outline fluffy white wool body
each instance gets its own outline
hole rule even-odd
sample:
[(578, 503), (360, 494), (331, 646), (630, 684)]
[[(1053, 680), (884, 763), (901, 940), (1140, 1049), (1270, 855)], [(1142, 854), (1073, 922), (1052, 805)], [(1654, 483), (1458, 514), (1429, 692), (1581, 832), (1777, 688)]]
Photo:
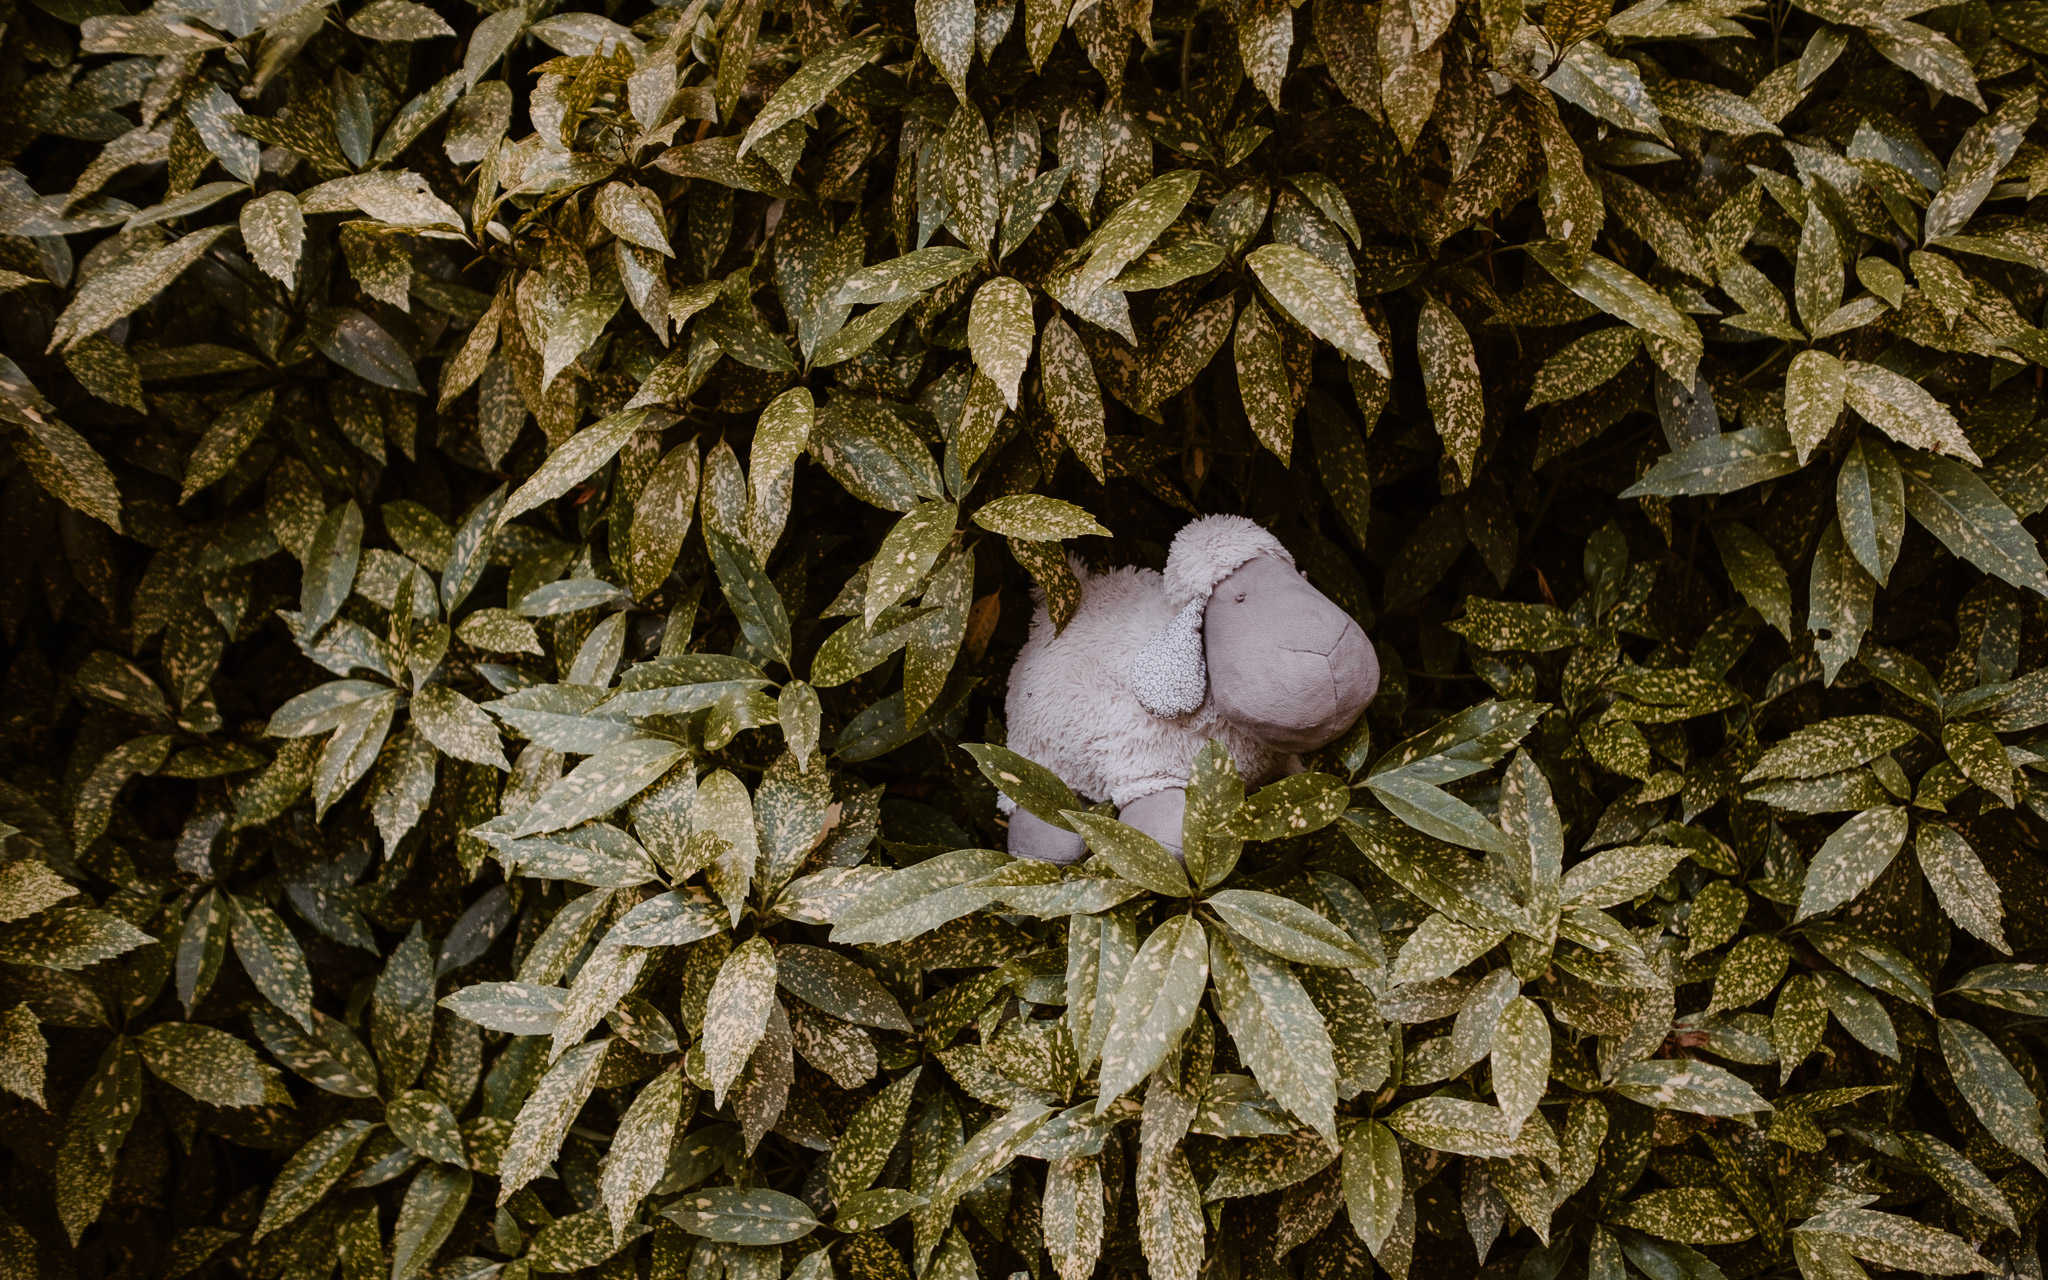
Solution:
[[(1065, 630), (1056, 634), (1043, 602), (1035, 609), (1030, 636), (1011, 671), (1006, 709), (1009, 748), (1052, 771), (1089, 802), (1107, 799), (1121, 807), (1154, 792), (1185, 785), (1196, 754), (1211, 737), (1227, 744), (1249, 786), (1300, 768), (1293, 756), (1276, 750), (1225, 720), (1205, 691), (1194, 711), (1171, 717), (1154, 714), (1139, 697), (1140, 689), (1186, 683), (1174, 677), (1132, 673), (1134, 659), (1191, 603), (1204, 602), (1215, 585), (1256, 554), (1275, 555), (1292, 565), (1292, 559), (1269, 532), (1243, 517), (1211, 516), (1191, 523), (1175, 538), (1165, 575), (1149, 569), (1123, 568), (1097, 574), (1068, 557), (1082, 588), (1081, 603)], [(1193, 643), (1193, 661), (1200, 662), (1201, 632), (1183, 627), (1171, 655), (1189, 661), (1182, 649)], [(1147, 658), (1170, 656), (1155, 649)]]

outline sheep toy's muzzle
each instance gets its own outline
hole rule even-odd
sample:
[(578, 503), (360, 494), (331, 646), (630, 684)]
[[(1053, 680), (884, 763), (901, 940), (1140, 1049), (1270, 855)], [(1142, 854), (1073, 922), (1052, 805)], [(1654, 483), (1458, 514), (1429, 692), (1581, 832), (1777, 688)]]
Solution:
[(1245, 563), (1214, 588), (1204, 619), (1204, 643), (1211, 699), (1225, 717), (1273, 745), (1289, 752), (1304, 752), (1326, 745), (1347, 731), (1376, 695), (1380, 673), (1375, 650), (1356, 622), (1282, 560), (1262, 554)]

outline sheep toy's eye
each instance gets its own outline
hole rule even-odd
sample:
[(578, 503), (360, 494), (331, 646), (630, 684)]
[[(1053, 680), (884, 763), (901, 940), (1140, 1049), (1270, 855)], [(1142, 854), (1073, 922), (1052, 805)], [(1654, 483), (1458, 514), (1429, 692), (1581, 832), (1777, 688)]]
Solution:
[(1235, 601), (1239, 603), (1245, 602), (1248, 593), (1240, 591), (1240, 592), (1235, 593)]

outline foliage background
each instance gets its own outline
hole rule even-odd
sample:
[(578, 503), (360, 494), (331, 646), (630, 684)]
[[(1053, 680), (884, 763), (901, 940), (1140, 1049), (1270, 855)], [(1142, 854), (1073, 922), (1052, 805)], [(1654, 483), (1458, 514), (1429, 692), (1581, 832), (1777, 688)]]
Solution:
[[(266, 0), (5, 0), (0, 6), (0, 546), (1, 1276), (688, 1276), (693, 1280), (1331, 1276), (1857, 1280), (1869, 1269), (2039, 1277), (2048, 885), (2043, 849), (2048, 573), (2028, 525), (2048, 503), (2040, 404), (2048, 152), (2033, 136), (2048, 18), (2043, 0), (1729, 0), (1225, 3), (710, 0), (661, 7)], [(1063, 556), (1157, 566), (1181, 521), (1214, 510), (1254, 515), (1375, 638), (1387, 680), (1358, 730), (1252, 798), (1216, 751), (1194, 779), (1186, 866), (1002, 748), (1002, 684), (1038, 593), (1063, 617), (1076, 588)], [(1086, 834), (1098, 857), (1067, 873), (1004, 857), (996, 791)]]

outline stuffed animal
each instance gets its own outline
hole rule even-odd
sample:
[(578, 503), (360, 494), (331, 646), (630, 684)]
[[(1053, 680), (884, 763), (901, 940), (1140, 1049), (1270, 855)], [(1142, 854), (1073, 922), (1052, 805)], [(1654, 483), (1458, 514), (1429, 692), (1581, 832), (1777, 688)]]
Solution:
[[(1164, 573), (1129, 567), (1096, 574), (1074, 561), (1082, 599), (1066, 629), (1057, 632), (1042, 602), (1010, 675), (1007, 708), (1009, 749), (1051, 770), (1083, 799), (1116, 803), (1121, 820), (1180, 852), (1186, 783), (1196, 755), (1211, 737), (1225, 742), (1249, 785), (1301, 770), (1298, 754), (1325, 745), (1347, 731), (1378, 691), (1379, 668), (1374, 648), (1355, 621), (1305, 580), (1278, 539), (1243, 516), (1215, 515), (1194, 520), (1174, 538)], [(1005, 801), (1011, 854), (1050, 862), (1075, 863), (1087, 853), (1081, 838)]]

